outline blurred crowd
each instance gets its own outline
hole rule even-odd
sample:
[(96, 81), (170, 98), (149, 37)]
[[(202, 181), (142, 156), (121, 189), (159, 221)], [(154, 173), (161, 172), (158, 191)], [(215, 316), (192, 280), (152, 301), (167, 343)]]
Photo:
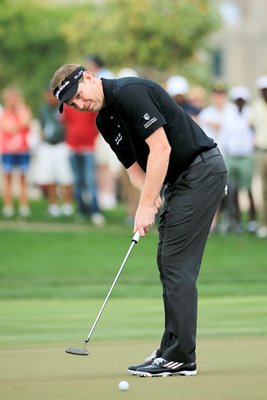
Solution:
[[(0, 114), (1, 187), (3, 202), (2, 215), (7, 219), (17, 214), (24, 218), (30, 217), (29, 189), (30, 185), (36, 187), (47, 202), (47, 212), (53, 219), (63, 215), (67, 217), (75, 215), (78, 220), (90, 220), (93, 225), (105, 226), (105, 211), (115, 208), (119, 200), (125, 204), (125, 223), (132, 225), (138, 202), (138, 191), (131, 186), (128, 176), (98, 131), (96, 125), (96, 113), (80, 113), (66, 106), (62, 115), (58, 111), (58, 103), (48, 87), (44, 89), (44, 99), (37, 118), (33, 118), (32, 112), (19, 89), (10, 86), (2, 92)], [(167, 91), (176, 103), (186, 111), (216, 142), (225, 158), (229, 171), (227, 193), (223, 199), (212, 224), (211, 232), (224, 234), (250, 232), (262, 238), (267, 237), (267, 75), (258, 77), (255, 83), (257, 95), (252, 101), (250, 90), (245, 86), (228, 87), (223, 81), (214, 81), (209, 90), (199, 86), (190, 86), (185, 76), (175, 75), (168, 78), (164, 84)], [(85, 61), (85, 66), (100, 78), (119, 78), (139, 75), (133, 68), (125, 68), (114, 74), (106, 68), (101, 58), (97, 55), (89, 55)], [(255, 178), (258, 184), (255, 190)]]

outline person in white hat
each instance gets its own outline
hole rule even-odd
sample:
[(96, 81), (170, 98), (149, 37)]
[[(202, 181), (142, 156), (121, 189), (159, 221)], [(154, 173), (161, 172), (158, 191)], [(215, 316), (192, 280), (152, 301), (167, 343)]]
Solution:
[(190, 103), (187, 97), (188, 97), (189, 89), (189, 85), (187, 79), (182, 76), (178, 75), (174, 75), (169, 78), (166, 82), (166, 89), (168, 93), (183, 110), (192, 117), (196, 117), (198, 114), (200, 110), (198, 109)]
[(267, 74), (259, 77), (256, 81), (256, 87), (259, 92), (259, 97), (252, 103), (250, 118), (250, 122), (254, 130), (254, 141), (255, 145), (257, 162), (259, 174), (261, 178), (262, 188), (262, 209), (261, 226), (257, 232), (258, 237), (267, 237)]
[[(207, 135), (215, 140), (223, 154), (224, 152), (224, 148), (225, 136), (229, 126), (230, 126), (235, 115), (235, 106), (229, 101), (228, 94), (228, 89), (226, 85), (223, 81), (217, 80), (211, 86), (209, 103), (202, 109), (198, 115), (198, 122), (207, 134)], [(224, 217), (225, 199), (224, 195), (216, 213), (211, 228), (212, 233), (216, 232), (225, 233), (228, 231), (228, 221), (225, 221)], [(227, 195), (227, 189), (225, 193)]]
[(229, 173), (228, 178), (228, 195), (226, 199), (226, 208), (229, 220), (229, 230), (238, 233), (245, 231), (245, 227), (242, 218), (241, 208), (239, 202), (240, 197), (239, 194), (241, 190), (245, 190), (248, 194), (249, 206), (248, 212), (249, 220), (247, 227), (248, 232), (254, 233), (257, 229), (255, 204), (252, 192), (252, 181), (254, 174), (254, 143), (253, 132), (249, 124), (248, 116), (249, 110), (250, 92), (245, 86), (234, 86), (229, 93), (229, 97), (235, 106), (233, 115), (227, 126), (224, 137), (223, 146)]

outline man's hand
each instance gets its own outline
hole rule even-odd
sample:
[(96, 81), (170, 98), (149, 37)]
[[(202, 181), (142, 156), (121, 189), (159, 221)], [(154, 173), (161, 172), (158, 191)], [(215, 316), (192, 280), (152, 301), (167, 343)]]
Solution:
[(155, 216), (160, 208), (162, 204), (162, 200), (160, 196), (158, 195), (153, 206), (139, 206), (135, 215), (134, 226), (134, 233), (138, 230), (141, 237), (145, 236), (145, 235), (154, 223), (155, 219)]
[(147, 207), (141, 207), (139, 206), (136, 212), (134, 222), (134, 232), (138, 230), (141, 237), (145, 236), (145, 235), (154, 223), (155, 217), (157, 210), (155, 206), (150, 207), (146, 206)]

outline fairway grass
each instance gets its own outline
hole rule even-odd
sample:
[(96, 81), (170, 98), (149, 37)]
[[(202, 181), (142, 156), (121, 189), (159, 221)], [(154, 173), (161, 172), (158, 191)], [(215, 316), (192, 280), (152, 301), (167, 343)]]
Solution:
[[(266, 400), (266, 384), (267, 364), (264, 356), (267, 352), (267, 342), (266, 337), (255, 337), (231, 338), (200, 338), (198, 342), (198, 375), (194, 377), (144, 378), (128, 375), (126, 371), (128, 365), (142, 360), (155, 346), (154, 341), (98, 341), (90, 344), (91, 354), (87, 357), (79, 357), (66, 354), (63, 350), (65, 344), (49, 345), (14, 346), (5, 348), (1, 347), (0, 382), (0, 400), (118, 400), (122, 399), (133, 400), (171, 400), (175, 399), (192, 400)], [(130, 387), (127, 392), (119, 392), (118, 383), (122, 380), (128, 380)]]
[[(21, 300), (1, 300), (0, 317), (0, 345), (9, 345), (41, 343), (55, 343), (65, 341), (66, 347), (76, 346), (85, 339), (103, 303), (100, 299), (77, 300), (41, 299)], [(216, 337), (223, 336), (232, 336), (267, 335), (267, 296), (251, 296), (243, 297), (199, 298), (199, 312), (198, 335), (203, 337), (212, 336)], [(123, 299), (111, 298), (108, 303), (93, 333), (93, 340), (101, 340), (152, 339), (159, 340), (163, 329), (163, 316), (162, 301), (158, 299)]]

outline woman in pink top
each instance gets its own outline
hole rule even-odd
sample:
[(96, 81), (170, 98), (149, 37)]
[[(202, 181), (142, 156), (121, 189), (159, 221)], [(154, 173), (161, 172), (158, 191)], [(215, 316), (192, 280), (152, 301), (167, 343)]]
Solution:
[(24, 102), (20, 92), (14, 88), (7, 88), (3, 94), (3, 111), (0, 116), (1, 156), (3, 176), (3, 203), (4, 201), (3, 214), (6, 218), (14, 215), (13, 198), (13, 189), (12, 187), (15, 169), (19, 169), (19, 214), (24, 217), (29, 216), (30, 210), (28, 205), (27, 186), (27, 173), (29, 166), (30, 157), (29, 153), (28, 138), (32, 116), (29, 108)]

